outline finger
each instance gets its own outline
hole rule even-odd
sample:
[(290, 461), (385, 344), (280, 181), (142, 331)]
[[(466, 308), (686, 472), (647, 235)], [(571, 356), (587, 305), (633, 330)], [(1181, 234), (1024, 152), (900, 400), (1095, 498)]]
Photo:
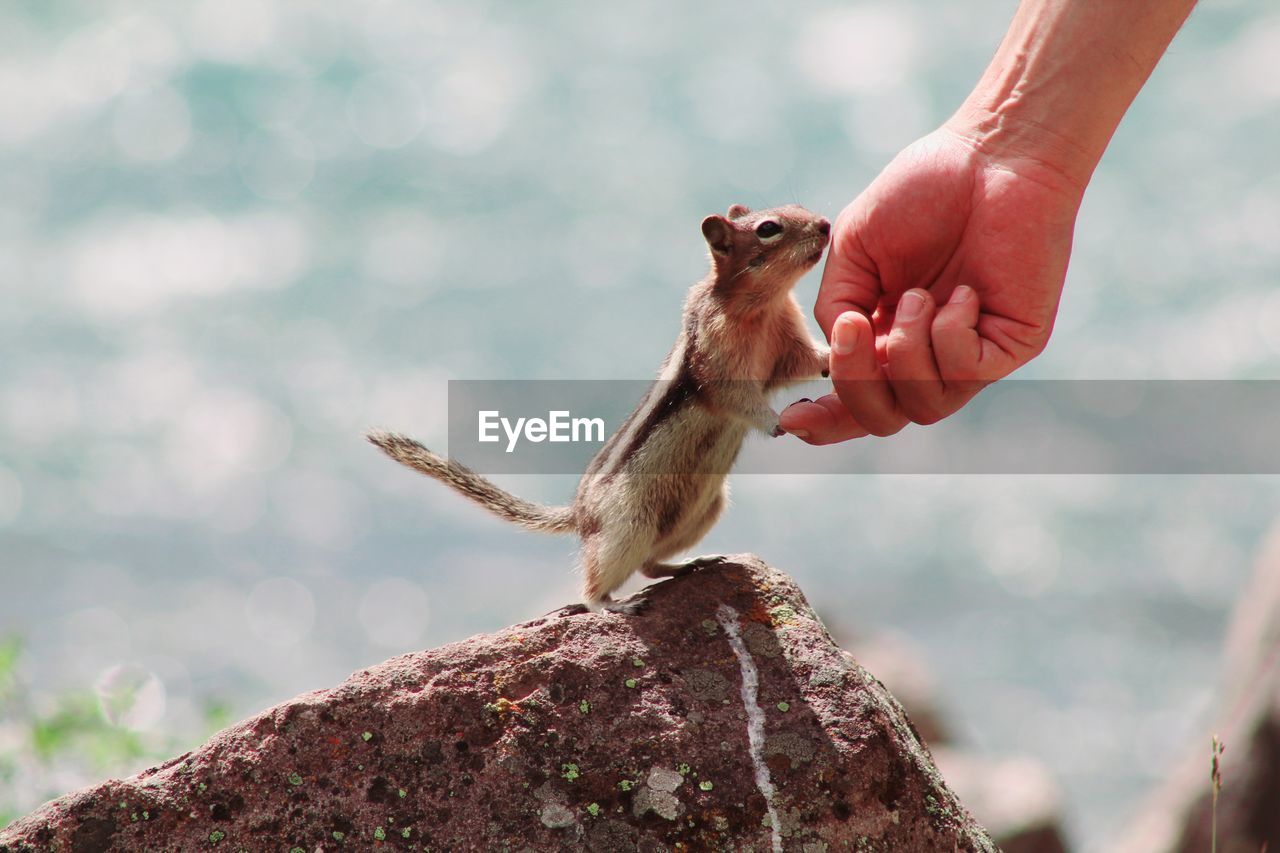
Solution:
[(945, 410), (945, 386), (939, 373), (931, 338), (931, 327), (936, 310), (933, 298), (928, 292), (920, 289), (912, 289), (904, 293), (897, 305), (893, 326), (886, 341), (886, 371), (899, 407), (911, 421), (921, 424), (932, 424), (951, 412)]
[(882, 288), (877, 267), (863, 245), (857, 231), (858, 213), (858, 200), (854, 201), (836, 220), (814, 310), (815, 318), (829, 341), (836, 318), (852, 309), (870, 317), (880, 300)]
[(857, 311), (850, 311), (840, 316), (833, 325), (831, 343), (831, 378), (837, 394), (856, 422), (866, 429), (870, 434), (883, 437), (896, 433), (908, 422), (908, 418), (898, 407), (892, 390), (876, 357), (873, 331), (869, 320)]
[(931, 331), (933, 350), (939, 373), (946, 389), (946, 402), (944, 416), (961, 408), (989, 382), (999, 377), (982, 375), (982, 340), (977, 328), (980, 315), (980, 299), (972, 288), (962, 285), (954, 290), (947, 304), (939, 309), (933, 321)]
[(948, 302), (938, 310), (931, 327), (932, 346), (938, 370), (943, 382), (977, 379), (981, 351), (981, 342), (977, 327), (980, 314), (980, 302), (975, 290), (963, 284), (954, 290)]
[(783, 410), (779, 421), (785, 431), (812, 445), (826, 445), (866, 436), (869, 432), (859, 425), (836, 395), (828, 394), (815, 401), (806, 400), (795, 403)]

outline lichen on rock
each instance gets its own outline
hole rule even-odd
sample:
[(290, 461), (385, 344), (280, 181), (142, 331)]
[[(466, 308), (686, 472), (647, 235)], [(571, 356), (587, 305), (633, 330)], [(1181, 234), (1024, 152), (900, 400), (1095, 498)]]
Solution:
[(114, 780), (68, 795), (0, 830), (0, 850), (371, 849), (673, 849), (772, 849), (995, 850), (942, 780), (895, 699), (833, 643), (792, 580), (753, 557), (739, 556), (721, 565), (652, 586), (644, 615), (591, 614), (570, 606), (528, 623), (430, 651), (404, 655), (362, 671), (334, 689), (305, 694), (221, 732), (199, 749), (126, 780)]

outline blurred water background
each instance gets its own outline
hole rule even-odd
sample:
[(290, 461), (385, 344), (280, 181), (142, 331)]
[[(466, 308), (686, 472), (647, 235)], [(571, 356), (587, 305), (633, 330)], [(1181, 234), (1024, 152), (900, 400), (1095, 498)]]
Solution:
[[(211, 702), (234, 719), (388, 657), (534, 617), (575, 597), (571, 542), (512, 530), (434, 484), (394, 469), (359, 438), (369, 424), (395, 426), (442, 446), (446, 379), (649, 377), (674, 339), (682, 293), (705, 269), (699, 219), (736, 201), (758, 206), (796, 201), (833, 217), (899, 148), (943, 121), (977, 78), (1012, 16), (1013, 2), (563, 4), (225, 0), (190, 2), (10, 2), (0, 5), (0, 634), (25, 638), (18, 676), (34, 714), (68, 690), (129, 690), (136, 700), (121, 723), (144, 742), (198, 742)], [(1139, 796), (1207, 735), (1225, 618), (1280, 500), (1275, 477), (750, 476), (735, 480), (735, 504), (703, 550), (757, 552), (793, 574), (834, 624), (900, 632), (924, 650), (962, 737), (982, 751), (1041, 757), (1066, 787), (1073, 837), (1085, 849), (1104, 849)], [(1262, 0), (1222, 0), (1199, 8), (1122, 125), (1086, 197), (1059, 326), (1048, 352), (1021, 375), (1058, 378), (1280, 378), (1280, 12)], [(95, 777), (94, 765), (73, 755), (43, 764), (21, 749), (22, 730), (0, 718), (0, 803), (13, 814)], [(572, 493), (572, 477), (502, 479), (523, 495), (561, 502)], [(805, 303), (816, 293), (816, 273), (798, 287)]]

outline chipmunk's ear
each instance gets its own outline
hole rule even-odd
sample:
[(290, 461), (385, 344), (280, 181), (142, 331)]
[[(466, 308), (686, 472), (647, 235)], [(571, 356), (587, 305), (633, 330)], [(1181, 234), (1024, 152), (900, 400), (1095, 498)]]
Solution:
[(729, 207), (726, 215), (729, 220), (736, 220), (752, 212), (747, 206), (739, 204), (734, 204)]
[(725, 218), (717, 215), (710, 215), (704, 219), (701, 226), (703, 235), (712, 251), (717, 255), (727, 255), (731, 250), (733, 243), (732, 235), (733, 227)]

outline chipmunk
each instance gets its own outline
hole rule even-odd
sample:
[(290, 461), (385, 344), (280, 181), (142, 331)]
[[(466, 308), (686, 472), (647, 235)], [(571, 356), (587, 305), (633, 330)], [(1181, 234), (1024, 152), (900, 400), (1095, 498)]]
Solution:
[(570, 506), (548, 507), (518, 498), (457, 462), (439, 456), (410, 438), (380, 431), (369, 432), (368, 439), (396, 461), (443, 482), (502, 518), (540, 532), (575, 533), (581, 538), (582, 597), (587, 609), (636, 614), (644, 602), (619, 603), (610, 596), (637, 570), (650, 579), (669, 577), (721, 561), (721, 557), (702, 557), (683, 563), (665, 562), (698, 543), (722, 513), (728, 498), (727, 474), (749, 429), (775, 437), (782, 435), (778, 413), (770, 407), (769, 393), (788, 384), (827, 375), (829, 349), (810, 338), (791, 288), (819, 260), (829, 240), (830, 222), (796, 205), (753, 212), (743, 205), (732, 205), (725, 216), (707, 216), (701, 226), (711, 256), (711, 272), (690, 289), (683, 308), (683, 330), (640, 404), (589, 463)]

